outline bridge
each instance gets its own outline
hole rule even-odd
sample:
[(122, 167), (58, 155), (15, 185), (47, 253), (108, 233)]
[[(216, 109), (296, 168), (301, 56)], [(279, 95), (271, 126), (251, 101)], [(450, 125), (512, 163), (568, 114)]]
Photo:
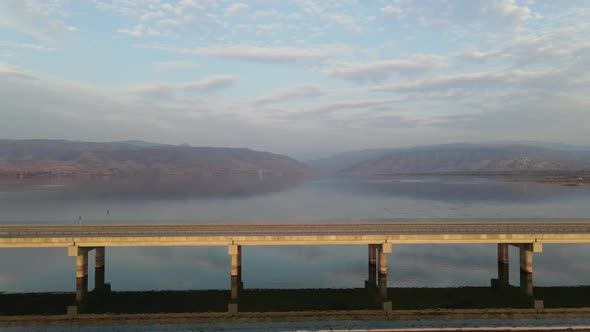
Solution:
[(521, 284), (532, 296), (533, 253), (540, 253), (544, 243), (590, 243), (590, 220), (568, 221), (545, 221), (540, 222), (528, 221), (403, 222), (355, 223), (277, 224), (176, 224), (172, 225), (158, 224), (135, 224), (107, 225), (103, 224), (81, 225), (64, 225), (12, 224), (0, 225), (0, 248), (39, 247), (63, 247), (68, 249), (68, 255), (76, 257), (77, 300), (82, 302), (88, 289), (88, 253), (95, 250), (95, 289), (104, 288), (105, 252), (105, 247), (142, 246), (227, 246), (232, 280), (232, 289), (240, 289), (233, 284), (241, 285), (241, 265), (242, 246), (280, 245), (366, 245), (368, 249), (369, 282), (375, 284), (378, 270), (379, 283), (386, 282), (387, 268), (387, 254), (391, 253), (393, 245), (417, 244), (497, 244), (498, 254), (498, 277), (494, 282), (506, 285), (508, 281), (508, 245), (519, 247), (520, 253)]

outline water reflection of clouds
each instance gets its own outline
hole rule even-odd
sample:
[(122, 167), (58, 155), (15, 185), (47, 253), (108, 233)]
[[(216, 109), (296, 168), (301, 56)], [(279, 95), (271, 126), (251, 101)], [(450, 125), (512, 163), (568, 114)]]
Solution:
[(84, 201), (120, 200), (125, 201), (148, 200), (172, 200), (196, 198), (205, 199), (232, 198), (247, 197), (270, 194), (289, 190), (304, 182), (306, 179), (296, 177), (270, 176), (263, 177), (253, 176), (233, 176), (219, 177), (214, 176), (210, 177), (159, 177), (151, 178), (129, 177), (97, 178), (59, 178), (65, 183), (46, 183), (57, 179), (38, 178), (19, 180), (0, 178), (0, 188), (7, 188), (10, 192), (23, 194), (32, 193), (28, 199), (30, 201), (49, 201), (53, 200)]
[(409, 179), (392, 177), (388, 179), (372, 180), (358, 180), (353, 181), (341, 180), (335, 180), (331, 182), (325, 182), (327, 190), (331, 190), (339, 192), (348, 192), (360, 195), (371, 195), (397, 197), (403, 197), (453, 203), (458, 202), (500, 202), (504, 203), (535, 202), (551, 200), (565, 196), (585, 195), (590, 197), (590, 188), (582, 188), (582, 190), (575, 191), (567, 187), (555, 185), (540, 184), (529, 182), (512, 182), (501, 179), (485, 179), (474, 177), (465, 178), (461, 177), (432, 177), (424, 179)]
[[(227, 289), (229, 285), (229, 259), (225, 247), (197, 247), (193, 248), (176, 247), (172, 248), (107, 248), (107, 279), (116, 290), (186, 289)], [(243, 252), (243, 279), (247, 288), (270, 288), (274, 287), (303, 288), (360, 287), (368, 275), (366, 246), (319, 246), (315, 247), (289, 247), (279, 250), (275, 247), (244, 247)], [(438, 287), (487, 286), (497, 273), (496, 245), (396, 245), (388, 258), (389, 271), (388, 280), (390, 287)], [(0, 249), (0, 259), (4, 266), (0, 274), (4, 291), (71, 291), (74, 286), (74, 259), (67, 256), (65, 250), (61, 249)], [(543, 253), (535, 254), (534, 280), (537, 286), (559, 286), (587, 284), (587, 277), (590, 273), (589, 254), (590, 248), (586, 245), (545, 245)], [(518, 285), (518, 251), (511, 248), (511, 283)], [(91, 255), (89, 265), (93, 267), (93, 259)]]
[[(280, 183), (250, 187), (246, 181), (235, 187), (229, 186), (217, 188), (213, 185), (202, 188), (194, 183), (162, 185), (148, 185), (104, 182), (97, 185), (88, 185), (68, 183), (67, 188), (53, 188), (43, 193), (20, 192), (14, 191), (0, 200), (0, 220), (7, 222), (39, 220), (52, 221), (56, 220), (76, 222), (81, 215), (86, 222), (110, 223), (117, 222), (148, 222), (267, 223), (293, 223), (307, 221), (321, 222), (336, 221), (362, 221), (380, 219), (407, 219), (528, 218), (584, 218), (590, 215), (590, 205), (586, 204), (590, 196), (590, 187), (574, 188), (552, 185), (517, 182), (506, 182), (500, 179), (488, 179), (452, 177), (443, 179), (437, 178), (421, 183), (400, 183), (334, 179), (310, 182), (295, 188), (286, 183), (284, 188)], [(217, 190), (214, 197), (206, 195), (207, 190)], [(264, 190), (272, 190), (264, 195)]]

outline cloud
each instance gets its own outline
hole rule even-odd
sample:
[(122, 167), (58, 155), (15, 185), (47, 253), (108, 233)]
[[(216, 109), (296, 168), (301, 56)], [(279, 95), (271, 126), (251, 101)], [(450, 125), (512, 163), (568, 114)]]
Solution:
[(167, 61), (156, 63), (152, 66), (153, 70), (158, 73), (166, 73), (181, 70), (193, 70), (199, 68), (199, 65), (191, 61), (185, 60), (181, 60), (179, 61)]
[(310, 49), (287, 47), (264, 47), (246, 46), (236, 45), (238, 46), (216, 47), (204, 48), (199, 50), (197, 54), (214, 57), (225, 58), (246, 61), (250, 61), (268, 63), (289, 63), (310, 61), (322, 59), (334, 55), (342, 54), (345, 51), (340, 47), (326, 47)]
[(0, 41), (0, 48), (20, 49), (24, 49), (38, 51), (42, 51), (51, 52), (55, 51), (55, 48), (51, 47), (44, 46), (44, 45), (28, 43), (21, 42), (7, 41)]
[(398, 16), (402, 14), (404, 12), (403, 11), (399, 6), (391, 5), (392, 4), (382, 7), (380, 10), (381, 13), (388, 16)]
[(488, 4), (483, 6), (480, 10), (481, 14), (485, 14), (489, 12), (495, 12), (500, 16), (512, 21), (522, 22), (527, 20), (531, 18), (531, 11), (528, 7), (524, 6), (520, 6), (516, 4), (515, 0), (497, 0), (493, 1), (484, 1)]
[(3, 75), (6, 78), (13, 78), (31, 80), (37, 80), (38, 78), (32, 75), (26, 73), (16, 67), (0, 63), (0, 77), (1, 79)]
[(584, 52), (590, 51), (590, 42), (587, 41), (586, 34), (583, 29), (578, 29), (570, 28), (565, 31), (562, 30), (556, 33), (546, 33), (542, 35), (532, 34), (528, 34), (516, 36), (512, 39), (504, 41), (494, 47), (488, 47), (488, 51), (482, 51), (476, 48), (472, 48), (460, 51), (455, 54), (458, 59), (473, 63), (483, 63), (489, 60), (500, 60), (521, 68), (526, 67), (543, 64), (555, 67), (555, 61), (570, 63), (574, 61)]
[(163, 17), (166, 15), (163, 11), (159, 10), (151, 12), (148, 12), (140, 16), (140, 20), (143, 21), (149, 21)]
[(286, 114), (280, 116), (285, 116), (294, 119), (299, 119), (322, 118), (337, 112), (352, 110), (362, 110), (373, 107), (388, 105), (393, 105), (403, 100), (390, 98), (388, 99), (361, 99), (341, 101), (327, 104), (314, 108), (303, 111), (300, 111)]
[(371, 87), (370, 91), (397, 92), (417, 92), (444, 91), (457, 89), (472, 90), (478, 90), (482, 92), (487, 89), (496, 88), (504, 88), (510, 85), (532, 83), (531, 87), (543, 83), (550, 83), (551, 79), (557, 77), (557, 72), (552, 70), (546, 71), (538, 71), (506, 70), (507, 71), (483, 72), (450, 75), (411, 82), (389, 84)]
[(411, 128), (415, 127), (420, 124), (418, 120), (410, 119), (400, 115), (391, 114), (389, 115), (384, 115), (368, 117), (366, 116), (357, 117), (355, 120), (356, 124), (366, 127), (383, 128)]
[(147, 36), (154, 36), (177, 37), (183, 30), (186, 26), (191, 25), (191, 30), (206, 31), (216, 20), (211, 18), (213, 15), (209, 11), (214, 9), (218, 5), (215, 1), (207, 0), (181, 0), (172, 2), (166, 2), (146, 0), (105, 1), (95, 0), (94, 2), (97, 9), (123, 16), (128, 21), (128, 25), (117, 29), (118, 32), (132, 37), (139, 38)]
[(353, 32), (359, 32), (362, 30), (359, 22), (353, 17), (348, 15), (336, 14), (331, 14), (327, 15), (324, 15), (323, 18), (331, 23), (336, 24), (340, 26), (348, 31)]
[(139, 24), (130, 29), (118, 29), (117, 31), (120, 33), (128, 35), (132, 37), (139, 38), (141, 38), (144, 34), (146, 29), (144, 25)]
[(400, 18), (411, 20), (413, 25), (417, 23), (423, 26), (434, 27), (464, 36), (464, 33), (472, 33), (474, 29), (489, 31), (492, 27), (501, 30), (510, 30), (523, 24), (533, 17), (533, 12), (526, 4), (520, 4), (515, 0), (465, 0), (443, 1), (423, 1), (397, 0), (387, 2), (380, 10), (384, 17), (394, 19), (397, 23)]
[(0, 2), (0, 25), (12, 30), (29, 36), (39, 41), (46, 42), (52, 42), (54, 39), (54, 35), (62, 31), (67, 31), (68, 28), (60, 17), (64, 16), (65, 11), (60, 2), (48, 1), (22, 0), (4, 0)]
[(244, 11), (248, 10), (249, 6), (247, 4), (241, 3), (234, 3), (229, 6), (225, 9), (224, 16), (227, 18), (232, 17), (244, 12)]
[(533, 140), (546, 141), (548, 136), (561, 141), (576, 141), (583, 142), (584, 132), (590, 130), (590, 114), (587, 110), (590, 106), (590, 100), (584, 100), (559, 92), (547, 92), (542, 95), (529, 96), (527, 92), (513, 92), (501, 98), (480, 99), (486, 106), (469, 113), (458, 113), (447, 115), (435, 116), (425, 121), (425, 125), (432, 126), (442, 130), (451, 130), (480, 134), (480, 140), (499, 138), (516, 140)]
[(472, 62), (483, 62), (491, 58), (494, 58), (499, 56), (503, 53), (499, 51), (493, 51), (483, 52), (476, 49), (472, 49), (468, 50), (465, 50), (457, 53), (456, 56), (461, 59), (464, 60)]
[(198, 48), (181, 48), (173, 46), (153, 45), (134, 45), (140, 48), (146, 48), (182, 54), (196, 55), (252, 62), (280, 64), (292, 63), (307, 63), (324, 59), (333, 56), (345, 54), (350, 51), (347, 47), (336, 45), (314, 48), (276, 47), (262, 47), (241, 45)]
[[(184, 142), (209, 146), (251, 146), (268, 142), (268, 131), (263, 133), (261, 128), (237, 114), (225, 112), (223, 104), (204, 98), (198, 103), (183, 103), (183, 95), (174, 96), (181, 107), (168, 107), (169, 104), (175, 105), (172, 100), (164, 103), (159, 99), (141, 99), (131, 87), (114, 90), (99, 88), (75, 81), (67, 81), (44, 78), (36, 80), (25, 80), (11, 74), (3, 75), (5, 71), (13, 72), (12, 68), (2, 65), (0, 75), (0, 107), (2, 115), (0, 130), (4, 136), (14, 138), (60, 138), (76, 140), (107, 141), (141, 138), (146, 140), (177, 144)], [(223, 80), (209, 78), (193, 84), (173, 85), (172, 88), (185, 88), (191, 90), (203, 91), (220, 85)], [(274, 135), (278, 135), (280, 131), (271, 129)]]
[(157, 99), (165, 100), (174, 99), (181, 97), (210, 92), (231, 86), (239, 79), (235, 76), (225, 75), (220, 75), (218, 76), (213, 76), (196, 82), (174, 83), (165, 83), (161, 82), (153, 83), (146, 83), (125, 88), (124, 91), (138, 96), (142, 98)]
[(404, 76), (420, 74), (432, 70), (446, 67), (447, 65), (444, 56), (432, 55), (414, 55), (411, 59), (405, 60), (397, 60), (379, 61), (371, 63), (349, 65), (342, 68), (326, 71), (326, 74), (338, 78), (360, 82), (376, 82), (384, 80), (394, 75), (399, 75)]
[(329, 92), (317, 84), (304, 84), (293, 87), (293, 88), (281, 91), (258, 98), (252, 101), (252, 105), (253, 104), (257, 106), (262, 106), (293, 101), (322, 96)]

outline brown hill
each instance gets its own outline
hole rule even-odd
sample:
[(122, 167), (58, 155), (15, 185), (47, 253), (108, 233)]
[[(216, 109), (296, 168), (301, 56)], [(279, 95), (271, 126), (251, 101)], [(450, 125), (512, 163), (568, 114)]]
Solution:
[(570, 171), (590, 170), (590, 153), (583, 151), (566, 151), (522, 145), (474, 144), (451, 144), (437, 146), (414, 148), (385, 152), (381, 155), (371, 157), (343, 169), (344, 173), (361, 174), (392, 174), (415, 173), (455, 173), (459, 172), (476, 173), (521, 172)]
[(199, 147), (151, 144), (143, 142), (121, 142), (105, 143), (77, 142), (58, 140), (0, 140), (0, 174), (19, 175), (23, 176), (46, 175), (99, 174), (101, 175), (134, 174), (214, 175), (223, 174), (272, 174), (276, 175), (303, 174), (310, 172), (306, 165), (286, 156), (246, 149), (232, 148)]

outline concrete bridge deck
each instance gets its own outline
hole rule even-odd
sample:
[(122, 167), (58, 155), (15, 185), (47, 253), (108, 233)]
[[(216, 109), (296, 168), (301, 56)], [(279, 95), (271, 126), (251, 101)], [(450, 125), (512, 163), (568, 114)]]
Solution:
[(326, 244), (375, 244), (390, 243), (394, 244), (465, 243), (590, 243), (590, 220), (585, 221), (501, 222), (398, 222), (330, 224), (203, 224), (138, 224), (116, 225), (97, 224), (85, 225), (0, 225), (0, 247), (59, 247), (80, 246), (89, 247), (112, 246), (174, 246), (225, 245), (237, 244), (246, 245), (303, 245)]

